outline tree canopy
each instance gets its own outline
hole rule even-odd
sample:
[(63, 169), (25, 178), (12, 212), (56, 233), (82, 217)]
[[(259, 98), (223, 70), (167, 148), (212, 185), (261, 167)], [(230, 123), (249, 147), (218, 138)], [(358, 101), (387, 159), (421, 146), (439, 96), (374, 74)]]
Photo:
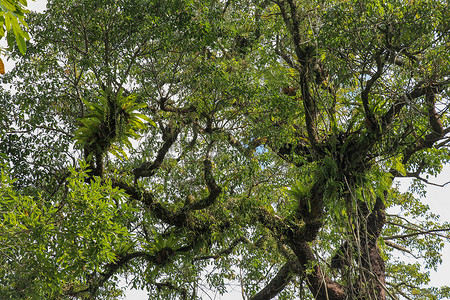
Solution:
[[(429, 273), (441, 263), (440, 251), (449, 238), (450, 226), (420, 201), (428, 176), (438, 174), (449, 160), (450, 8), (447, 1), (431, 0), (400, 1), (396, 0), (163, 0), (50, 0), (45, 13), (30, 13), (26, 19), (32, 39), (11, 52), (17, 66), (3, 77), (0, 106), (0, 161), (2, 165), (0, 193), (0, 293), (11, 299), (23, 298), (68, 299), (115, 299), (122, 294), (118, 282), (123, 277), (134, 287), (148, 290), (150, 299), (202, 299), (224, 293), (236, 284), (245, 299), (439, 299), (450, 296), (450, 287), (428, 287)], [(401, 193), (394, 179), (407, 176), (414, 179), (410, 191)]]

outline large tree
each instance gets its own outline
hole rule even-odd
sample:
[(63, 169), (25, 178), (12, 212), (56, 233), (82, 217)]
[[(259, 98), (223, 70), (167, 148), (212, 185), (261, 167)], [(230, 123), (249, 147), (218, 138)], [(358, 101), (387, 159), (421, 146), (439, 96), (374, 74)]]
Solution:
[(151, 299), (189, 299), (226, 291), (236, 281), (245, 299), (294, 299), (436, 299), (449, 296), (449, 288), (425, 287), (429, 280), (427, 269), (436, 269), (449, 228), (411, 193), (400, 193), (393, 180), (397, 177), (414, 177), (413, 190), (420, 194), (427, 180), (423, 174), (437, 174), (450, 158), (448, 100), (450, 77), (450, 10), (445, 1), (344, 1), (244, 0), (240, 1), (84, 0), (65, 1), (53, 0), (44, 13), (30, 15), (28, 22), (32, 36), (25, 56), (16, 55), (16, 68), (3, 79), (12, 89), (2, 91), (0, 126), (2, 162), (0, 249), (0, 293), (11, 298), (113, 298), (121, 293), (117, 280), (125, 277), (133, 286), (149, 290)]

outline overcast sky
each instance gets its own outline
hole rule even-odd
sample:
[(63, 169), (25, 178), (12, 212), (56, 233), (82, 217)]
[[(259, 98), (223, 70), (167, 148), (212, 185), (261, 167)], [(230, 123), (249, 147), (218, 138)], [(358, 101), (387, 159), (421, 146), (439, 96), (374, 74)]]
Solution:
[[(438, 187), (429, 185), (427, 195), (422, 201), (430, 206), (431, 211), (441, 215), (441, 221), (445, 221), (450, 222), (450, 184), (443, 187)], [(437, 272), (431, 272), (431, 285), (433, 286), (450, 285), (450, 246), (448, 240), (442, 253), (443, 261)], [(429, 181), (439, 184), (443, 184), (450, 181), (450, 166), (446, 166), (441, 174), (436, 178), (430, 178)], [(127, 290), (126, 299), (139, 300), (147, 299), (147, 293), (143, 291)], [(28, 6), (30, 10), (41, 11), (45, 10), (46, 0), (40, 0), (32, 1), (28, 0)], [(226, 300), (239, 299), (240, 297), (240, 291), (236, 291), (225, 296), (215, 298), (218, 299)], [(410, 181), (411, 180), (403, 179), (400, 181), (402, 184), (401, 189), (406, 190)], [(7, 72), (12, 67), (12, 63), (4, 60), (6, 69)]]

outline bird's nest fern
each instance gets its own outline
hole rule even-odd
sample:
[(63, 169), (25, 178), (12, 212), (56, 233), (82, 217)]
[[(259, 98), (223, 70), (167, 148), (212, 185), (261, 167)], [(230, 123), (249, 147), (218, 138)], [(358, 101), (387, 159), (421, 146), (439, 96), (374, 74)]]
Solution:
[(98, 98), (98, 103), (83, 100), (89, 111), (89, 114), (79, 119), (80, 125), (75, 134), (75, 139), (78, 145), (85, 149), (88, 148), (94, 154), (102, 154), (107, 151), (120, 158), (127, 158), (124, 148), (132, 148), (131, 139), (138, 139), (140, 136), (139, 132), (147, 128), (148, 124), (157, 126), (149, 117), (139, 112), (147, 106), (143, 103), (136, 103), (136, 95), (123, 96), (123, 90), (121, 89), (116, 96), (111, 93), (101, 92)]

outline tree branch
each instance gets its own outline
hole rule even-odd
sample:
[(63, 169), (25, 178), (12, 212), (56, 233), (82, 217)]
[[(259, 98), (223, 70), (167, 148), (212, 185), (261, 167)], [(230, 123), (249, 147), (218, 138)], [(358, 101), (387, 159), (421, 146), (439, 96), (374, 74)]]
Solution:
[(384, 241), (384, 243), (388, 246), (401, 251), (404, 252), (408, 253), (415, 257), (410, 250), (397, 244), (392, 242), (388, 240)]
[(265, 287), (253, 296), (248, 299), (250, 300), (266, 300), (271, 299), (278, 295), (295, 276), (303, 271), (299, 262), (296, 257), (293, 257), (285, 263), (279, 270), (278, 272)]
[[(314, 51), (314, 47), (310, 45), (302, 45), (300, 33), (300, 19), (297, 8), (297, 4), (292, 0), (276, 1), (281, 13), (284, 21), (291, 34), (297, 60), (300, 64), (298, 68), (299, 74), (300, 84), (302, 97), (301, 97), (305, 111), (305, 123), (310, 141), (314, 146), (318, 141), (316, 123), (317, 125), (317, 108), (313, 98), (312, 97), (309, 88), (309, 75), (308, 64), (311, 64), (310, 60)], [(286, 3), (289, 7), (289, 15), (287, 10)]]
[(216, 200), (222, 191), (220, 187), (216, 183), (212, 173), (212, 164), (210, 160), (206, 158), (203, 162), (204, 164), (204, 177), (209, 191), (209, 195), (201, 200), (197, 202), (191, 204), (185, 207), (188, 210), (200, 210), (208, 207), (212, 205)]
[(424, 87), (422, 82), (418, 83), (414, 89), (410, 92), (397, 99), (395, 99), (393, 104), (386, 114), (382, 118), (382, 124), (383, 130), (385, 129), (393, 122), (394, 118), (398, 116), (403, 107), (410, 103), (414, 99), (418, 98), (425, 95), (429, 91), (430, 87), (434, 92), (434, 93), (438, 93), (442, 91), (446, 86), (450, 84), (450, 79), (435, 83)]
[(314, 298), (319, 300), (331, 299), (335, 300), (346, 299), (346, 293), (344, 287), (340, 284), (331, 280), (322, 269), (319, 265), (309, 245), (305, 242), (297, 243), (291, 242), (290, 246), (298, 258), (300, 265), (306, 278), (309, 289), (313, 295)]
[(439, 187), (444, 187), (450, 183), (450, 181), (448, 181), (442, 184), (438, 184), (433, 182), (430, 182), (428, 179), (421, 177), (419, 172), (408, 172), (404, 175), (400, 174), (397, 170), (390, 170), (390, 172), (393, 176), (401, 178), (415, 178), (427, 184)]
[(164, 281), (166, 282), (152, 282), (157, 288), (158, 289), (168, 288), (177, 292), (180, 294), (181, 294), (182, 300), (187, 300), (188, 298), (188, 293), (186, 289), (184, 288), (175, 286), (174, 284), (168, 281)]
[(379, 50), (375, 55), (376, 64), (377, 66), (377, 70), (371, 77), (367, 82), (365, 88), (362, 90), (361, 97), (365, 114), (365, 118), (366, 125), (370, 131), (376, 132), (379, 130), (377, 120), (376, 120), (372, 111), (369, 106), (369, 94), (372, 87), (375, 83), (381, 76), (383, 71), (384, 62), (382, 60), (381, 55), (383, 54), (383, 50)]
[(78, 296), (83, 294), (88, 293), (93, 297), (95, 297), (98, 291), (98, 289), (102, 287), (121, 267), (125, 265), (130, 261), (137, 258), (142, 258), (148, 261), (152, 261), (153, 257), (145, 252), (140, 251), (136, 252), (130, 253), (121, 257), (115, 262), (109, 264), (105, 266), (106, 271), (96, 276), (96, 274), (92, 274), (90, 279), (88, 283), (89, 285), (88, 287), (82, 290), (74, 291), (73, 287), (64, 294), (71, 296)]
[(282, 219), (277, 216), (270, 213), (261, 207), (258, 212), (258, 219), (264, 226), (272, 231), (278, 236), (282, 236), (293, 251), (297, 258), (305, 276), (308, 280), (308, 285), (310, 290), (317, 299), (345, 299), (346, 294), (343, 287), (339, 284), (333, 281), (325, 274), (317, 263), (313, 252), (307, 242), (316, 236), (316, 233), (321, 226), (316, 226), (314, 220), (310, 220), (313, 228), (310, 228), (303, 224), (296, 224), (291, 222), (287, 223)]
[(155, 170), (160, 167), (167, 153), (171, 147), (177, 139), (180, 129), (169, 125), (169, 129), (164, 129), (170, 132), (165, 136), (164, 143), (158, 152), (157, 156), (153, 162), (146, 162), (142, 163), (139, 167), (133, 170), (134, 175), (136, 180), (141, 177), (150, 177), (154, 175)]
[(221, 250), (218, 254), (212, 255), (207, 255), (194, 258), (193, 261), (197, 261), (211, 259), (218, 259), (223, 256), (231, 254), (234, 249), (238, 244), (242, 242), (243, 243), (251, 244), (251, 243), (247, 238), (243, 237), (239, 237), (232, 242), (228, 248)]
[[(401, 239), (399, 238), (403, 239), (409, 237), (416, 236), (420, 235), (433, 233), (440, 232), (446, 232), (450, 231), (450, 228), (445, 228), (447, 229), (440, 229), (426, 230), (412, 229), (410, 230), (414, 230), (418, 231), (413, 233), (401, 235), (396, 235), (387, 237), (383, 237), (383, 240), (388, 241), (386, 240)], [(448, 236), (437, 234), (439, 236), (448, 239), (450, 239), (450, 236)]]

